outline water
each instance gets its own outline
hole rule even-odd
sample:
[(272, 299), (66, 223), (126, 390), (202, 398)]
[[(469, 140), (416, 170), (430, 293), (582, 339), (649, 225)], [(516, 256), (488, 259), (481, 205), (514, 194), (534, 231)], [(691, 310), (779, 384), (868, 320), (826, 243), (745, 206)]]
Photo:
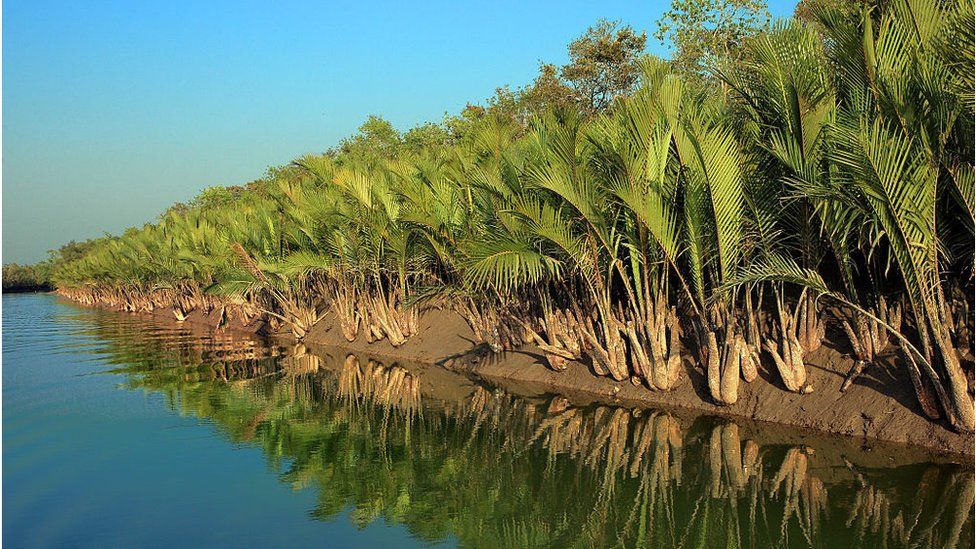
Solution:
[(974, 466), (898, 448), (874, 447), (797, 435), (789, 430), (648, 410), (636, 411), (599, 405), (576, 407), (555, 395), (518, 396), (430, 367), (383, 363), (337, 351), (276, 344), (155, 324), (140, 317), (81, 308), (45, 295), (3, 296), (3, 541), (14, 547), (81, 546), (372, 546), (587, 547), (620, 546), (973, 547)]

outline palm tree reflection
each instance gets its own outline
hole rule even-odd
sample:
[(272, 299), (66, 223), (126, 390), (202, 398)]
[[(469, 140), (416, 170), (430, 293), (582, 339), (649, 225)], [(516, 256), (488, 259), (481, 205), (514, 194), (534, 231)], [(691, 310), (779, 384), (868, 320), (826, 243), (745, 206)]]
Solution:
[(423, 371), (348, 354), (318, 355), (304, 346), (280, 346), (196, 336), (183, 331), (121, 329), (108, 319), (98, 335), (111, 343), (100, 351), (118, 365), (128, 388), (163, 393), (175, 411), (209, 419), (228, 440), (259, 445), (285, 484), (319, 494), (312, 517), (326, 521), (346, 513), (360, 526), (379, 519), (405, 525), (417, 538), (434, 542), (452, 535), (463, 545), (502, 547), (616, 545), (674, 547), (791, 546), (834, 547), (875, 544), (886, 548), (973, 545), (974, 476), (971, 468), (930, 464), (872, 470), (820, 456), (813, 447), (757, 441), (752, 432), (732, 422), (602, 405), (574, 406), (564, 396), (522, 398), (459, 378), (451, 392), (427, 379)]

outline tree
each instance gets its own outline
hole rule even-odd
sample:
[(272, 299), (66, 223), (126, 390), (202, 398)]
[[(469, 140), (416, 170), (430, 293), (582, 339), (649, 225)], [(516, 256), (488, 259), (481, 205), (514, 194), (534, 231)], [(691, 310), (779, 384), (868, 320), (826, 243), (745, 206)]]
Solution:
[(514, 90), (507, 86), (496, 88), (495, 93), (487, 102), (487, 106), (468, 104), (459, 115), (445, 117), (444, 125), (450, 141), (457, 142), (472, 134), (488, 120), (503, 120), (513, 128), (515, 137), (524, 135), (529, 129), (531, 121), (537, 116), (553, 110), (564, 109), (581, 110), (574, 89), (560, 78), (559, 67), (546, 63), (540, 63), (538, 75), (532, 84)]
[(2, 291), (5, 293), (20, 292), (49, 291), (53, 289), (50, 279), (51, 263), (43, 262), (32, 265), (6, 264), (2, 266)]
[(673, 52), (672, 61), (679, 68), (690, 73), (702, 75), (726, 59), (736, 58), (743, 40), (766, 26), (769, 20), (769, 14), (765, 0), (672, 0), (671, 8), (657, 21), (658, 29), (653, 36), (660, 41), (671, 45)]
[[(259, 192), (250, 185), (235, 200), (170, 212), (161, 222), (102, 239), (82, 257), (57, 268), (52, 277), (65, 296), (131, 311), (170, 309), (179, 321), (195, 308), (264, 318), (275, 331), (287, 325), (299, 339), (330, 310), (346, 339), (402, 345), (416, 332), (423, 307), (451, 307), (465, 319), (476, 340), (499, 352), (533, 341), (554, 371), (575, 360), (587, 363), (597, 373), (664, 391), (679, 381), (685, 347), (704, 371), (715, 403), (735, 404), (740, 380), (756, 381), (762, 354), (770, 358), (786, 390), (806, 393), (829, 379), (808, 369), (805, 358), (822, 347), (828, 321), (841, 322), (856, 362), (846, 385), (887, 348), (903, 353), (883, 377), (910, 385), (924, 414), (972, 434), (976, 421), (970, 389), (973, 372), (973, 281), (976, 192), (973, 128), (973, 1), (877, 0), (847, 15), (821, 0), (807, 20), (778, 23), (758, 34), (728, 40), (695, 70), (711, 70), (707, 82), (659, 59), (642, 58), (639, 89), (618, 74), (630, 57), (604, 58), (585, 47), (626, 34), (604, 21), (574, 44), (573, 66), (595, 68), (593, 80), (570, 82), (553, 65), (542, 65), (536, 82), (525, 88), (501, 88), (486, 106), (470, 106), (443, 124), (454, 136), (440, 146), (437, 126), (421, 126), (402, 136), (386, 121), (372, 116), (340, 152), (302, 157), (287, 168), (270, 170)], [(688, 36), (724, 38), (743, 4), (681, 2), (674, 9)], [(601, 84), (587, 95), (578, 95), (584, 84)], [(599, 115), (596, 101), (613, 102)]]
[(486, 108), (477, 104), (468, 103), (458, 115), (452, 115), (445, 113), (443, 125), (447, 129), (449, 140), (453, 143), (457, 143), (463, 141), (465, 136), (469, 135), (472, 129), (486, 113)]
[(211, 186), (204, 189), (191, 203), (191, 207), (198, 207), (206, 209), (226, 206), (239, 198), (244, 189), (242, 186)]
[(91, 239), (79, 242), (72, 240), (62, 246), (57, 250), (51, 250), (48, 252), (49, 256), (49, 262), (53, 263), (57, 263), (73, 261), (84, 257), (94, 246), (99, 241), (95, 239)]
[(394, 156), (402, 141), (400, 134), (389, 121), (377, 115), (370, 115), (366, 121), (359, 127), (358, 134), (344, 141), (340, 148), (341, 152), (356, 156)]
[(403, 144), (411, 152), (418, 153), (424, 150), (443, 146), (448, 141), (449, 135), (447, 130), (443, 126), (428, 122), (410, 129), (403, 135)]
[(569, 46), (570, 63), (561, 68), (561, 75), (572, 87), (582, 108), (589, 113), (600, 112), (607, 108), (617, 96), (627, 94), (633, 90), (638, 81), (639, 75), (638, 60), (646, 45), (646, 35), (642, 31), (639, 35), (629, 25), (618, 28), (619, 22), (601, 19), (583, 35), (572, 42)]
[(846, 17), (850, 17), (859, 14), (862, 8), (861, 2), (849, 0), (800, 0), (797, 4), (794, 11), (794, 16), (805, 23), (812, 24), (820, 30), (821, 26), (816, 14), (828, 10), (838, 10)]
[(561, 67), (548, 63), (540, 63), (538, 75), (531, 84), (513, 89), (508, 86), (496, 88), (495, 93), (487, 102), (487, 106), (468, 104), (460, 115), (446, 117), (445, 123), (454, 141), (463, 140), (463, 135), (469, 135), (485, 119), (510, 122), (517, 138), (528, 131), (531, 121), (539, 115), (556, 110), (568, 110), (590, 115), (605, 111), (616, 97), (628, 94), (634, 90), (639, 78), (639, 60), (646, 43), (646, 34), (637, 33), (629, 26), (619, 27), (618, 22), (600, 20), (568, 46), (570, 63)]
[(546, 63), (540, 63), (539, 74), (531, 85), (521, 90), (519, 94), (519, 99), (527, 112), (538, 114), (552, 110), (575, 106), (575, 99), (574, 90), (559, 77), (559, 68), (552, 64)]
[(532, 119), (541, 114), (560, 108), (571, 108), (576, 110), (580, 108), (573, 89), (559, 77), (559, 68), (551, 64), (541, 63), (538, 75), (532, 84), (513, 91), (507, 86), (496, 89), (496, 93), (490, 100), (486, 113), (511, 122), (515, 127), (520, 129), (519, 134), (528, 129)]

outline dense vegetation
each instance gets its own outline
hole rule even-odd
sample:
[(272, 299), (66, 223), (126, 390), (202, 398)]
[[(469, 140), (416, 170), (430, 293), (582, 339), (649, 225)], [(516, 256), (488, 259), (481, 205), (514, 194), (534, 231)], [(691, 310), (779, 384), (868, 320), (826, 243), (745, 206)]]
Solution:
[(34, 264), (24, 265), (13, 263), (3, 265), (2, 276), (2, 292), (7, 293), (49, 291), (56, 289), (52, 280), (52, 275), (62, 264), (82, 258), (94, 244), (94, 240), (88, 240), (80, 243), (73, 241), (63, 245), (57, 250), (50, 250), (48, 259)]
[(50, 272), (46, 263), (23, 265), (12, 263), (3, 265), (2, 281), (2, 288), (4, 293), (47, 291), (55, 289), (50, 281)]
[[(513, 92), (502, 88), (487, 107), (472, 106), (442, 125), (428, 124), (401, 135), (381, 118), (370, 118), (359, 135), (326, 154), (305, 156), (244, 187), (208, 190), (195, 203), (173, 207), (158, 222), (98, 242), (84, 257), (64, 264), (53, 275), (60, 292), (77, 300), (133, 310), (171, 309), (180, 320), (196, 308), (265, 319), (301, 338), (324, 317), (331, 314), (349, 340), (359, 337), (401, 345), (416, 332), (419, 315), (428, 307), (450, 307), (465, 318), (479, 339), (498, 351), (532, 341), (558, 371), (570, 360), (585, 360), (598, 374), (664, 391), (678, 384), (684, 356), (706, 370), (712, 399), (734, 404), (740, 380), (752, 382), (763, 359), (789, 391), (810, 392), (805, 357), (820, 347), (830, 326), (864, 367), (894, 348), (904, 359), (896, 375), (912, 386), (925, 413), (963, 431), (974, 429), (973, 400), (965, 376), (972, 371), (974, 185), (973, 0), (895, 0), (858, 7), (825, 1), (802, 4), (801, 16), (757, 32), (712, 33), (729, 38), (678, 64), (640, 56), (644, 35), (603, 22), (572, 44), (567, 67), (542, 66), (536, 83)], [(687, 2), (677, 2), (669, 22), (687, 22)], [(668, 27), (675, 37), (695, 35)]]

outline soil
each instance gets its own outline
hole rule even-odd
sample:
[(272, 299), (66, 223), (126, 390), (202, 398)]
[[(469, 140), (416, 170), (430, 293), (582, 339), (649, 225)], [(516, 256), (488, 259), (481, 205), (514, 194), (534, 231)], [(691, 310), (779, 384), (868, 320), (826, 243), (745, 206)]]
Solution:
[[(451, 310), (431, 310), (421, 316), (419, 332), (398, 348), (384, 340), (368, 344), (362, 335), (353, 343), (346, 340), (332, 317), (323, 319), (307, 334), (303, 344), (366, 354), (381, 360), (416, 363), (433, 372), (439, 367), (494, 384), (520, 394), (560, 394), (577, 403), (599, 402), (637, 408), (659, 408), (696, 414), (737, 418), (783, 425), (797, 440), (826, 433), (844, 435), (846, 447), (856, 441), (865, 452), (912, 453), (922, 449), (948, 455), (966, 456), (969, 461), (974, 454), (974, 433), (954, 433), (945, 421), (932, 421), (924, 416), (908, 383), (904, 367), (894, 353), (883, 357), (864, 371), (844, 393), (839, 389), (854, 361), (845, 345), (826, 341), (823, 347), (808, 357), (808, 377), (814, 392), (801, 394), (786, 391), (771, 364), (762, 364), (757, 381), (740, 384), (738, 403), (726, 407), (714, 404), (709, 394), (704, 371), (686, 358), (682, 378), (675, 390), (663, 392), (595, 375), (587, 364), (573, 363), (562, 373), (549, 369), (541, 352), (532, 344), (503, 354), (493, 354), (486, 345), (478, 343), (466, 322)], [(222, 329), (287, 338), (286, 334), (264, 334), (266, 328), (258, 322), (245, 326), (233, 318)], [(218, 324), (217, 314), (192, 313), (186, 322), (214, 327)], [(155, 315), (172, 321), (172, 315)]]

